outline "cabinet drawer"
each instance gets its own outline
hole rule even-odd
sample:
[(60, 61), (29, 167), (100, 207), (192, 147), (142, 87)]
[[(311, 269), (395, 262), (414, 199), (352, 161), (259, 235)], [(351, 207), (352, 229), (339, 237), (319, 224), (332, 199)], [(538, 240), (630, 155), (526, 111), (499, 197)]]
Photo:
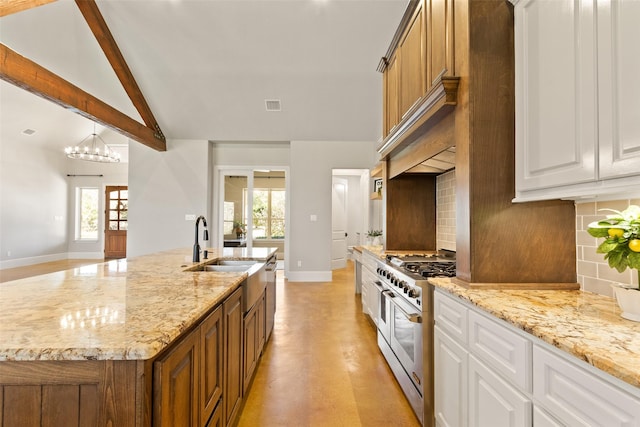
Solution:
[(468, 308), (456, 301), (451, 297), (441, 291), (436, 289), (434, 300), (434, 319), (436, 324), (448, 334), (466, 346), (468, 334)]
[(367, 252), (363, 252), (362, 257), (362, 262), (363, 266), (373, 273), (376, 271), (377, 265), (377, 261), (375, 257), (371, 254)]
[(524, 390), (531, 392), (531, 341), (493, 320), (470, 310), (469, 315), (469, 351), (488, 364), (507, 379)]
[(600, 426), (604, 427), (627, 426), (640, 426), (640, 398), (636, 397), (603, 378), (594, 374), (559, 356), (555, 355), (536, 344), (533, 349), (533, 394), (536, 399), (555, 416), (564, 423), (573, 426)]

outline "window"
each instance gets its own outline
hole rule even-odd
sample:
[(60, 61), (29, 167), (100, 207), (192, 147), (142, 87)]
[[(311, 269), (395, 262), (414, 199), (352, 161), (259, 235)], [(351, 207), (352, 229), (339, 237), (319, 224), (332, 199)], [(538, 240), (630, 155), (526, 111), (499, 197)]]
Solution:
[(76, 193), (77, 206), (76, 213), (76, 240), (98, 240), (98, 213), (99, 193), (98, 188), (77, 188)]
[(285, 195), (286, 193), (284, 189), (254, 189), (253, 194), (253, 239), (284, 239), (285, 217)]

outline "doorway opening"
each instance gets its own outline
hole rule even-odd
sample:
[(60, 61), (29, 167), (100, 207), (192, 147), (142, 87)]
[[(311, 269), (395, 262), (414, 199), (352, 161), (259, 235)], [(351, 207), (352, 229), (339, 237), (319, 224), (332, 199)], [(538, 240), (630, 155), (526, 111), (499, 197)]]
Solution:
[(370, 171), (366, 169), (332, 169), (332, 176), (332, 270), (345, 267), (353, 247), (363, 244), (366, 236), (366, 231), (369, 227), (371, 215), (370, 192)]
[(278, 268), (282, 269), (286, 258), (288, 237), (287, 233), (288, 205), (288, 183), (287, 172), (285, 168), (269, 169), (230, 169), (220, 168), (217, 175), (219, 178), (218, 197), (214, 197), (214, 224), (216, 224), (214, 235), (214, 244), (218, 247), (273, 247), (277, 248), (276, 256), (278, 260)]

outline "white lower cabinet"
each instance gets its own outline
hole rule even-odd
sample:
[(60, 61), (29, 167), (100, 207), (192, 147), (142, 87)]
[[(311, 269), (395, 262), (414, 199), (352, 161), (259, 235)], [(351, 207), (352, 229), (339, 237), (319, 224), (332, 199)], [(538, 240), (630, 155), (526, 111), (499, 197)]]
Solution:
[(640, 426), (640, 399), (632, 395), (581, 367), (569, 359), (557, 355), (539, 346), (534, 346), (534, 396), (537, 401), (563, 422), (572, 426), (600, 426), (605, 427)]
[(533, 413), (533, 425), (536, 427), (563, 427), (564, 425), (540, 407), (534, 404)]
[[(526, 333), (470, 304), (466, 304), (437, 287), (434, 302), (435, 331), (434, 336), (434, 358), (435, 376), (434, 381), (435, 419), (437, 427), (490, 427), (513, 426), (555, 427), (560, 426), (640, 427), (640, 390)], [(461, 318), (467, 321), (467, 326), (460, 323)]]
[(434, 334), (434, 360), (436, 373), (434, 387), (436, 427), (467, 427), (467, 400), (468, 354), (466, 350), (453, 339), (440, 327), (436, 326)]
[(469, 355), (469, 427), (523, 427), (532, 425), (532, 403), (530, 399), (472, 355)]

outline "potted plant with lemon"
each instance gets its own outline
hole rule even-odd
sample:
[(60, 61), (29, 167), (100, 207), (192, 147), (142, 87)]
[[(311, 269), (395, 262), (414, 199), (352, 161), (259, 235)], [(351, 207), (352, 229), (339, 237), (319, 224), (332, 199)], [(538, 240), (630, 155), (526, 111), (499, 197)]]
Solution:
[[(597, 238), (606, 238), (597, 248), (597, 253), (603, 253), (610, 267), (622, 272), (628, 268), (636, 270), (636, 275), (640, 268), (640, 206), (632, 205), (622, 211), (603, 209), (614, 213), (604, 219), (590, 223), (587, 230), (589, 234)], [(622, 317), (640, 322), (640, 289), (638, 285), (626, 285), (616, 284), (614, 288), (616, 299), (623, 312)]]

